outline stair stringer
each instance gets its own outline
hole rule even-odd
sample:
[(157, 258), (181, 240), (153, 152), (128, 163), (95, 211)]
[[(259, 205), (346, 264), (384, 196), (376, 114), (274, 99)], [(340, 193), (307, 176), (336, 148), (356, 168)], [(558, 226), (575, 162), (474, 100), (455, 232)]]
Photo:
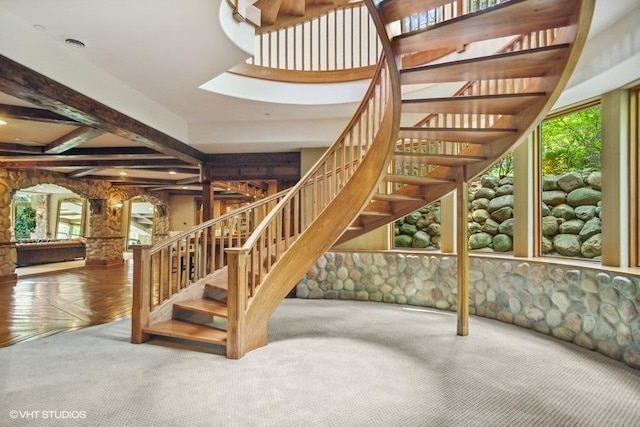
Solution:
[[(239, 335), (240, 358), (245, 353), (266, 344), (267, 328), (268, 320), (273, 312), (294, 286), (324, 252), (330, 249), (334, 243), (368, 203), (383, 176), (393, 153), (394, 145), (389, 141), (395, 141), (399, 124), (399, 115), (396, 106), (389, 105), (386, 111), (380, 129), (376, 136), (372, 145), (357, 170), (331, 202), (293, 243), (267, 274), (247, 307), (243, 328)], [(390, 97), (389, 103), (394, 103), (394, 97)]]
[[(356, 160), (355, 169), (351, 172), (352, 165), (345, 164), (340, 170), (326, 170), (330, 161), (326, 158), (334, 156), (341, 140), (352, 134), (353, 128), (359, 121), (358, 115), (367, 110), (360, 108), (341, 136), (307, 175), (291, 191), (285, 202), (290, 203), (309, 179), (314, 180), (315, 171), (323, 170), (335, 179), (340, 175), (345, 181), (333, 182), (338, 189), (331, 199), (300, 234), (295, 235), (292, 242), (285, 243), (286, 251), (276, 259), (248, 301), (246, 297), (247, 271), (247, 251), (265, 231), (267, 221), (273, 224), (277, 215), (278, 206), (261, 225), (243, 248), (229, 253), (237, 270), (230, 264), (228, 304), (229, 311), (227, 358), (241, 358), (247, 352), (267, 344), (267, 329), (269, 318), (291, 289), (324, 252), (325, 254), (365, 207), (379, 186), (393, 155), (400, 125), (400, 86), (399, 73), (388, 37), (381, 37), (384, 55), (380, 59), (379, 68), (386, 64), (387, 86), (378, 88), (372, 81), (370, 93), (366, 95), (360, 107), (365, 107), (367, 97), (374, 96), (373, 92), (380, 94), (386, 93), (386, 102), (373, 110), (373, 117), (367, 112), (367, 130), (359, 129), (358, 134), (361, 141), (356, 152), (364, 152), (363, 156)], [(372, 1), (365, 1), (379, 32), (386, 32)], [(363, 146), (362, 137), (369, 133), (369, 120), (380, 120), (369, 145)], [(281, 230), (288, 236), (288, 230), (280, 223)], [(331, 193), (332, 182), (328, 179), (328, 193)], [(341, 156), (348, 157), (345, 145)]]

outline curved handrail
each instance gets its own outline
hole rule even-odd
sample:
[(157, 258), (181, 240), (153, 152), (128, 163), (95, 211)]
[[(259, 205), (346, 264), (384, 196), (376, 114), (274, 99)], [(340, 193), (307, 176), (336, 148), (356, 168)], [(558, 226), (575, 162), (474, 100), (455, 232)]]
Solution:
[[(227, 357), (241, 357), (247, 350), (258, 347), (266, 342), (266, 325), (270, 315), (297, 280), (339, 237), (368, 202), (380, 182), (393, 153), (399, 127), (400, 107), (400, 90), (398, 69), (394, 60), (383, 56), (367, 93), (353, 117), (341, 135), (302, 179), (278, 204), (242, 247), (227, 251), (230, 258), (228, 305), (230, 326), (227, 338)], [(383, 45), (384, 55), (393, 55), (388, 37)], [(377, 31), (384, 31), (384, 26), (378, 16), (374, 15)], [(376, 15), (373, 3), (367, 0), (366, 4)]]

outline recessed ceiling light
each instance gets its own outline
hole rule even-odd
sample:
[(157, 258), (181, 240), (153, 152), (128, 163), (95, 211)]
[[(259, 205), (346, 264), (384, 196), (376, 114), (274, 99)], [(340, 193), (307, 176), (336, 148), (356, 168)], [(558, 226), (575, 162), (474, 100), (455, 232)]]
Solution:
[(172, 170), (171, 169), (168, 173), (172, 175), (178, 174), (177, 173), (177, 172)]
[(65, 41), (66, 44), (77, 48), (84, 48), (86, 44), (79, 40), (71, 38), (66, 38)]
[(188, 187), (184, 186), (181, 188), (185, 190), (189, 188)]
[(126, 176), (127, 174), (127, 172), (123, 171), (119, 172), (119, 175), (122, 176)]
[(7, 122), (1, 119), (0, 120), (0, 125), (6, 125), (7, 123)]

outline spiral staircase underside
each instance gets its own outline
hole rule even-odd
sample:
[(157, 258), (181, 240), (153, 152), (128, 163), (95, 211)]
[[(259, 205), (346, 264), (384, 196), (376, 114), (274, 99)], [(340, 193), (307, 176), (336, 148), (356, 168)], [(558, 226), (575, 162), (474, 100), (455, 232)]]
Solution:
[[(385, 135), (394, 152), (387, 169), (370, 172), (378, 177), (373, 188), (361, 188), (372, 196), (355, 217), (345, 219), (346, 226), (327, 237), (327, 217), (311, 223), (257, 288), (256, 296), (248, 304), (247, 315), (241, 322), (239, 351), (227, 352), (228, 357), (241, 358), (246, 352), (266, 344), (267, 320), (279, 302), (317, 259), (317, 254), (330, 249), (333, 244), (347, 241), (393, 221), (445, 196), (485, 170), (525, 139), (553, 105), (567, 81), (577, 61), (586, 37), (594, 6), (594, 0), (511, 0), (485, 9), (457, 16), (420, 29), (410, 30), (383, 40), (399, 68), (400, 87), (391, 89), (406, 94), (396, 108), (395, 127)], [(173, 306), (180, 318), (149, 325), (143, 331), (150, 336), (164, 336), (227, 346), (229, 336), (222, 325), (201, 325), (195, 319), (202, 315), (225, 321), (227, 314), (227, 271), (219, 271), (197, 299)], [(387, 38), (385, 30), (399, 27), (398, 20), (448, 3), (436, 0), (384, 0), (376, 5), (367, 0), (381, 37)], [(261, 8), (263, 17), (273, 17), (272, 8), (278, 9), (275, 16), (300, 13), (302, 3), (294, 0), (261, 0), (255, 5)], [(421, 97), (415, 87), (452, 82), (458, 89), (450, 97)], [(468, 56), (463, 55), (479, 43), (503, 38), (502, 48), (496, 51)], [(466, 209), (460, 205), (458, 214), (459, 234), (466, 229)], [(461, 291), (458, 312), (464, 311), (465, 294)], [(322, 244), (310, 245), (303, 242), (316, 241), (313, 236), (322, 236)], [(459, 270), (459, 289), (464, 288), (464, 271)], [(326, 212), (339, 212), (341, 207), (328, 204)], [(438, 59), (433, 62), (419, 63), (418, 58)], [(305, 7), (323, 2), (306, 0)], [(346, 203), (337, 196), (331, 204)], [(459, 247), (459, 256), (466, 253), (466, 248)], [(415, 123), (416, 114), (423, 118)]]

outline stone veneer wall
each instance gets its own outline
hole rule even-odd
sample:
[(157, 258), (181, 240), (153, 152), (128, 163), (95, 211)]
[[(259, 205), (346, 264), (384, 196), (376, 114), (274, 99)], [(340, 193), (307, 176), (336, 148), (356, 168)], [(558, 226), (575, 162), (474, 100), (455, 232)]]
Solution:
[[(470, 313), (535, 330), (598, 352), (640, 370), (640, 282), (638, 277), (624, 273), (611, 272), (597, 267), (566, 265), (560, 263), (475, 255), (470, 259)], [(456, 311), (457, 281), (456, 257), (438, 254), (415, 254), (392, 252), (347, 252), (333, 253), (329, 252), (319, 259), (297, 286), (297, 297), (302, 298), (355, 300), (405, 304)]]
[[(70, 190), (82, 197), (88, 198), (92, 209), (90, 213), (90, 236), (87, 236), (87, 264), (107, 265), (115, 261), (121, 261), (124, 248), (124, 237), (122, 231), (122, 217), (121, 210), (117, 205), (123, 201), (142, 196), (162, 206), (165, 213), (169, 198), (167, 193), (156, 193), (152, 196), (146, 194), (143, 189), (135, 187), (114, 187), (107, 181), (69, 178), (62, 174), (39, 169), (29, 170), (10, 170), (0, 168), (0, 280), (7, 279), (15, 279), (15, 268), (17, 257), (15, 246), (15, 242), (11, 242), (11, 203), (15, 191), (41, 184), (57, 184)], [(91, 201), (100, 200), (104, 201), (100, 212), (95, 212)]]

